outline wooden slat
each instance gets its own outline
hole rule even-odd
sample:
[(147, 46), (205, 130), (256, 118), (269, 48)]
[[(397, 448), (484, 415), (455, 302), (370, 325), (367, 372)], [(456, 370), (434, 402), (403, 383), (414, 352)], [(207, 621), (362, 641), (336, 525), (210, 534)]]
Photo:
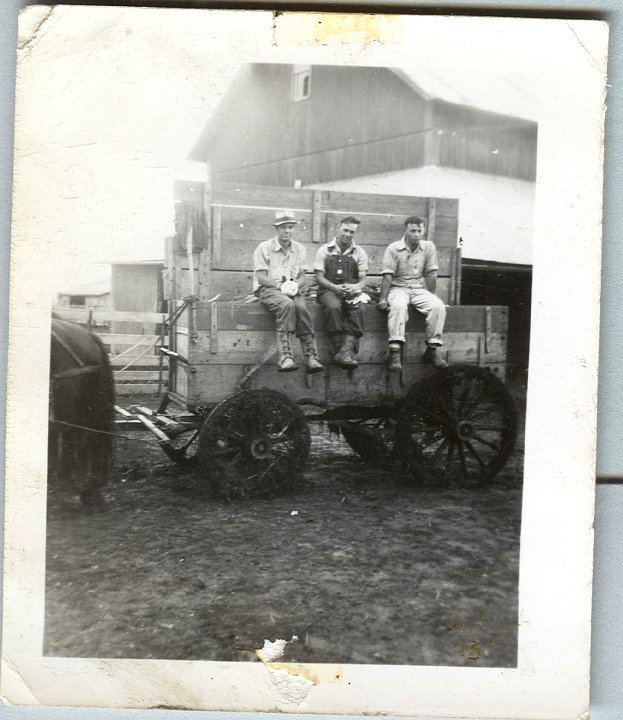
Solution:
[[(275, 341), (275, 332), (261, 331), (226, 331), (220, 330), (218, 336), (218, 349), (213, 351), (209, 337), (204, 334), (199, 335), (197, 342), (193, 344), (189, 359), (190, 365), (211, 364), (253, 365), (263, 360), (274, 345)], [(453, 362), (475, 362), (479, 352), (479, 344), (483, 338), (483, 334), (476, 332), (444, 333), (443, 351), (451, 351)], [(384, 363), (387, 356), (388, 341), (386, 331), (382, 332), (366, 332), (361, 339), (357, 359), (364, 364)], [(482, 358), (490, 362), (503, 362), (506, 358), (506, 336), (497, 333), (490, 336), (488, 353)], [(417, 362), (425, 348), (425, 334), (422, 330), (418, 332), (407, 332), (406, 357)], [(331, 352), (325, 332), (319, 332), (316, 336), (321, 362), (331, 362)], [(276, 355), (267, 360), (265, 364), (276, 364), (278, 360)], [(298, 344), (294, 349), (295, 355), (302, 357)]]
[[(384, 364), (364, 365), (349, 373), (333, 365), (327, 367), (323, 375), (314, 376), (310, 388), (306, 382), (307, 375), (301, 370), (290, 373), (279, 373), (274, 365), (263, 366), (249, 379), (248, 388), (271, 387), (277, 389), (295, 401), (307, 399), (339, 405), (344, 404), (377, 404), (399, 399), (405, 395), (412, 384), (432, 372), (430, 368), (419, 363), (406, 363), (403, 375), (403, 385), (396, 374), (389, 373)], [(230, 395), (245, 371), (245, 366), (228, 365), (200, 365), (192, 376), (195, 380), (192, 394), (187, 396), (189, 406), (212, 405)], [(504, 367), (496, 363), (486, 366), (499, 372)]]
[(219, 330), (218, 323), (218, 303), (211, 303), (211, 323), (208, 341), (209, 347), (209, 351), (212, 355), (218, 353), (219, 349), (218, 334)]
[(140, 343), (144, 349), (151, 344), (153, 344), (159, 339), (158, 335), (129, 334), (109, 333), (97, 333), (101, 340), (106, 344), (111, 344), (123, 346), (132, 346)]
[[(384, 248), (392, 242), (400, 239), (404, 232), (404, 217), (396, 214), (378, 215), (366, 215), (354, 213), (361, 222), (357, 229), (356, 242), (366, 248), (370, 246), (380, 246)], [(344, 214), (325, 211), (327, 219), (327, 235), (324, 239), (325, 243), (335, 236), (339, 228), (339, 224)]]
[[(274, 211), (270, 210), (251, 208), (234, 208), (215, 205), (214, 210), (215, 216), (218, 210), (220, 217), (219, 249), (222, 251), (226, 245), (232, 251), (237, 252), (239, 243), (253, 249), (262, 241), (274, 236), (276, 232), (274, 225)], [(312, 237), (312, 213), (311, 209), (304, 211), (297, 211), (295, 214), (299, 222), (294, 229), (293, 238), (298, 241), (311, 243)], [(214, 255), (216, 267), (219, 262), (219, 256), (215, 251)]]
[[(220, 270), (215, 270), (211, 272), (212, 291), (215, 295), (220, 294), (219, 302), (223, 302), (238, 299), (244, 298), (250, 295), (252, 291), (252, 272), (243, 272)], [(449, 302), (450, 279), (442, 277), (438, 279), (436, 293), (445, 303)], [(381, 276), (368, 276), (367, 285), (372, 288), (380, 286), (381, 280)], [(313, 278), (311, 272), (308, 277), (310, 283)]]
[(134, 382), (138, 381), (147, 382), (152, 382), (157, 383), (158, 381), (159, 374), (157, 370), (153, 371), (147, 370), (142, 371), (140, 370), (132, 370), (128, 369), (120, 372), (116, 372), (114, 376), (115, 384), (122, 382)]
[(245, 207), (265, 207), (273, 209), (273, 218), (275, 210), (287, 208), (294, 210), (307, 209), (311, 210), (312, 204), (312, 190), (247, 184), (225, 183), (216, 182), (212, 186), (212, 203), (222, 205), (231, 205)]
[(174, 250), (175, 238), (169, 236), (165, 241), (165, 269), (163, 287), (165, 300), (175, 301), (175, 269)]
[(205, 251), (200, 254), (199, 260), (198, 271), (199, 275), (198, 279), (199, 285), (199, 300), (206, 301), (213, 297), (211, 290), (211, 275), (209, 263), (210, 259), (209, 252)]
[[(213, 269), (223, 270), (251, 272), (253, 268), (253, 253), (258, 243), (245, 237), (235, 241), (231, 241), (221, 247), (219, 261), (214, 260)], [(358, 243), (366, 252), (368, 256), (370, 274), (378, 274), (382, 269), (382, 262), (384, 253), (388, 244), (393, 241), (390, 237), (386, 240), (378, 241), (365, 232), (362, 225), (362, 237), (358, 239)], [(447, 247), (438, 248), (439, 276), (451, 276), (451, 259), (453, 248)], [(312, 269), (318, 249), (318, 245), (311, 242), (303, 241), (298, 235), (295, 239), (303, 244), (306, 250), (306, 260), (308, 268)]]
[(221, 250), (222, 228), (222, 207), (218, 205), (214, 205), (212, 208), (212, 215), (211, 219), (212, 227), (212, 267), (219, 267), (221, 262)]
[[(400, 215), (403, 221), (408, 215), (419, 215), (427, 219), (430, 197), (417, 197), (359, 193), (336, 191), (324, 191), (323, 196), (323, 210), (340, 213), (345, 211), (349, 213), (375, 213)], [(434, 198), (436, 202), (436, 216), (441, 217), (458, 217), (458, 201), (454, 199), (442, 198)]]
[(323, 227), (322, 206), (321, 208), (322, 200), (322, 192), (315, 190), (313, 193), (312, 227), (312, 243), (319, 243), (323, 242), (323, 238), (324, 236), (322, 231)]
[(157, 390), (157, 382), (155, 383), (138, 383), (116, 384), (115, 389), (115, 394), (121, 396), (154, 394)]
[(427, 238), (434, 241), (436, 237), (435, 229), (436, 227), (436, 206), (437, 202), (435, 198), (430, 198), (428, 202), (428, 213), (427, 232)]
[[(249, 304), (229, 302), (219, 303), (219, 331), (242, 329), (265, 330), (275, 330), (274, 317), (258, 302)], [(464, 305), (448, 307), (445, 328), (446, 332), (485, 332), (484, 306)], [(364, 307), (366, 332), (386, 332), (387, 315), (377, 309), (375, 305), (371, 304)], [(507, 330), (508, 312), (507, 308), (502, 306), (491, 306), (491, 332), (504, 334)], [(197, 329), (199, 333), (210, 331), (210, 305), (199, 302), (197, 316)], [(407, 324), (407, 331), (422, 332), (424, 327), (424, 320), (422, 315), (413, 310)], [(313, 299), (309, 305), (314, 321), (314, 325), (319, 331), (324, 329), (324, 322), (321, 308)]]
[[(159, 367), (160, 359), (159, 355), (153, 355), (147, 354), (137, 359), (140, 354), (137, 350), (137, 353), (133, 355), (129, 354), (125, 354), (121, 357), (113, 356), (110, 357), (110, 361), (111, 365), (115, 370), (126, 366), (132, 363), (130, 366), (133, 370), (142, 367)], [(131, 361), (136, 360), (136, 363)]]

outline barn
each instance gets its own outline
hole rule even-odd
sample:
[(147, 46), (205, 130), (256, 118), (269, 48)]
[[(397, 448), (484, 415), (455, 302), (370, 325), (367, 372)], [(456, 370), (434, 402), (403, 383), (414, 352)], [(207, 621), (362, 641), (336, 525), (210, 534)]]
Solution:
[(107, 308), (111, 307), (111, 282), (109, 277), (101, 280), (79, 285), (57, 294), (56, 305), (62, 308)]
[(462, 304), (509, 305), (509, 364), (527, 367), (530, 320), (532, 246), (538, 124), (530, 118), (531, 87), (519, 78), (497, 77), (494, 71), (477, 86), (460, 83), (455, 71), (336, 65), (301, 65), (282, 63), (251, 63), (243, 66), (191, 150), (190, 159), (206, 163), (211, 180), (265, 185), (384, 194), (459, 198), (459, 243), (463, 254)]

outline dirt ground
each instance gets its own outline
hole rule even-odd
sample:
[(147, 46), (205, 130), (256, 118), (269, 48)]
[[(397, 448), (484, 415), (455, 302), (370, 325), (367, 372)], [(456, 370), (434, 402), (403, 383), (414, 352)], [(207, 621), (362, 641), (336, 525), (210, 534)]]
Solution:
[[(148, 433), (126, 433), (118, 440), (113, 480), (106, 490), (107, 512), (72, 514), (60, 507), (54, 488), (50, 488), (47, 539), (45, 654), (56, 656), (258, 661), (254, 653), (268, 639), (299, 637), (286, 650), (284, 661), (514, 667), (516, 663), (518, 562), (523, 464), (523, 429), (511, 459), (492, 485), (478, 490), (416, 488), (398, 484), (391, 471), (368, 466), (344, 442), (317, 423), (312, 428), (312, 455), (302, 485), (289, 495), (272, 499), (227, 501), (209, 498), (194, 471), (173, 465)], [(155, 399), (130, 398), (126, 404), (141, 402), (156, 408)]]

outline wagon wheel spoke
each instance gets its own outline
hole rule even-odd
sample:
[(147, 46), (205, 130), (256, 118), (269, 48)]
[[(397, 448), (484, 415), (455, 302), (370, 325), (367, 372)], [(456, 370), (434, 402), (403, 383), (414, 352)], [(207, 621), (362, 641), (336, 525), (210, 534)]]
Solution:
[(471, 442), (465, 440), (465, 446), (471, 455), (476, 458), (477, 461), (481, 468), (485, 468), (486, 464), (480, 456), (476, 450)]
[(485, 389), (481, 387), (479, 392), (476, 396), (472, 398), (470, 402), (466, 402), (462, 409), (462, 418), (474, 420), (473, 414), (476, 409), (484, 402), (486, 402), (486, 396)]
[(496, 451), (499, 450), (499, 443), (495, 443), (488, 440), (483, 437), (477, 433), (472, 434), (472, 439), (477, 441)]
[(397, 418), (398, 436), (398, 450), (403, 459), (401, 466), (409, 469), (415, 481), (434, 484), (447, 481), (471, 485), (478, 484), (490, 479), (501, 469), (512, 451), (517, 429), (516, 413), (512, 399), (501, 381), (488, 370), (474, 366), (456, 365), (438, 372), (413, 385), (402, 402)]
[(310, 443), (309, 429), (304, 415), (300, 408), (283, 394), (273, 390), (262, 389), (242, 391), (227, 398), (214, 408), (206, 420), (199, 436), (199, 452), (200, 466), (214, 492), (229, 498), (246, 495), (269, 495), (283, 491), (299, 478), (309, 455)]
[(506, 430), (505, 426), (499, 425), (481, 426), (483, 425), (475, 425), (475, 429), (479, 432), (494, 432), (501, 433)]
[(455, 442), (451, 439), (450, 438), (448, 445), (447, 457), (446, 460), (448, 464), (450, 463), (454, 454), (455, 446)]
[(215, 448), (210, 451), (211, 456), (215, 458), (226, 457), (234, 455), (237, 455), (241, 453), (241, 447), (225, 447), (223, 448)]
[(498, 420), (500, 417), (500, 409), (494, 405), (490, 404), (484, 407), (480, 410), (475, 412), (472, 411), (467, 417), (473, 422), (494, 421)]
[(450, 416), (445, 408), (441, 408), (437, 405), (437, 409), (442, 410), (443, 415), (435, 411), (428, 407), (415, 403), (411, 406), (416, 410), (418, 410), (421, 415), (428, 418), (435, 420), (440, 424), (446, 425), (450, 419)]
[[(434, 437), (430, 438), (425, 442), (419, 442), (418, 444), (421, 449), (424, 449), (443, 439), (444, 437), (440, 431)], [(418, 442), (417, 440), (417, 436), (413, 436), (414, 442)]]
[(433, 453), (433, 457), (435, 457), (441, 454), (442, 452), (449, 444), (450, 443), (449, 438), (445, 437), (444, 437), (442, 441), (435, 451)]
[(463, 444), (459, 442), (457, 445), (458, 450), (461, 473), (464, 479), (467, 479), (468, 475), (467, 463), (465, 454), (465, 450)]
[[(437, 425), (431, 425), (417, 420), (413, 420), (413, 425), (416, 426), (418, 431), (424, 432), (439, 431), (441, 428)], [(444, 423), (443, 427), (445, 428), (446, 424)]]

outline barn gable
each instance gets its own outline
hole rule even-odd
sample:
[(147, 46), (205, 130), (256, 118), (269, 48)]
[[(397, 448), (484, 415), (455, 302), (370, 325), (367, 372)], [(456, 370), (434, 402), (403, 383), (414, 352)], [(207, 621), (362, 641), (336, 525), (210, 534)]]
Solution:
[[(443, 91), (442, 84), (422, 75), (421, 87), (414, 78), (417, 73), (382, 67), (316, 65), (311, 66), (271, 63), (257, 63), (244, 66), (193, 148), (190, 159), (207, 162), (211, 176), (218, 180), (282, 186), (306, 185), (431, 165), (439, 165), (534, 181), (536, 166), (536, 123), (450, 101), (461, 95)], [(305, 78), (306, 86), (301, 86), (300, 77)]]

